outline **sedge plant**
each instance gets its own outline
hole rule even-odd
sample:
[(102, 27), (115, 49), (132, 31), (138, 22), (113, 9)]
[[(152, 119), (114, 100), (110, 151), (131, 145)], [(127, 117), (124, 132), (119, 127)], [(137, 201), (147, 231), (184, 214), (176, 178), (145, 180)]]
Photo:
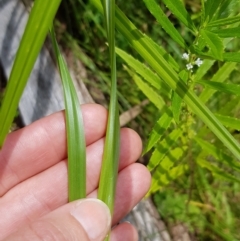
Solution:
[[(33, 5), (26, 28), (21, 41), (12, 70), (7, 88), (0, 111), (0, 148), (3, 144), (10, 127), (21, 96), (39, 52), (50, 28), (50, 33), (57, 62), (59, 68), (63, 86), (66, 111), (65, 110), (68, 152), (68, 177), (69, 201), (73, 201), (82, 198), (86, 198), (86, 148), (83, 119), (79, 104), (78, 98), (65, 61), (60, 51), (52, 25), (56, 13), (61, 1), (55, 1), (50, 4), (46, 1), (36, 0)], [(113, 214), (114, 200), (118, 169), (119, 151), (119, 141), (120, 129), (118, 109), (117, 94), (116, 69), (115, 40), (115, 1), (107, 1), (103, 4), (105, 11), (107, 32), (109, 48), (109, 60), (111, 68), (111, 77), (112, 81), (111, 88), (111, 96), (106, 137), (98, 196), (102, 200), (108, 205)]]

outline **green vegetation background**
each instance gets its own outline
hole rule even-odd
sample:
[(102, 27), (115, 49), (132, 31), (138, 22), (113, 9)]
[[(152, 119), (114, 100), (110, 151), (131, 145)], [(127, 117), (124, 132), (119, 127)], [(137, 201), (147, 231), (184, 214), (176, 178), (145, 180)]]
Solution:
[[(223, 150), (222, 144), (214, 138), (212, 134), (206, 131), (207, 126), (202, 128), (201, 121), (192, 120), (194, 124), (188, 122), (190, 118), (185, 118), (186, 137), (201, 130), (199, 136), (206, 140), (198, 145), (194, 142), (185, 142), (192, 151), (186, 151), (183, 147), (180, 153), (177, 145), (171, 161), (183, 165), (187, 165), (188, 169), (176, 178), (167, 177), (168, 181), (163, 185), (159, 185), (152, 195), (154, 201), (161, 215), (170, 228), (177, 223), (184, 223), (196, 240), (204, 240), (209, 241), (214, 240), (240, 240), (239, 226), (240, 222), (240, 196), (239, 171), (233, 170), (230, 165), (225, 166), (221, 163), (216, 165), (214, 170), (205, 166), (203, 161), (200, 166), (196, 164), (195, 157), (196, 152), (202, 147), (207, 148), (212, 142), (216, 149)], [(77, 59), (83, 62), (87, 69), (87, 78), (84, 80), (96, 102), (107, 106), (109, 99), (110, 72), (108, 67), (106, 39), (102, 15), (87, 1), (81, 0), (68, 0), (62, 2), (56, 23), (57, 35), (60, 44), (64, 47), (66, 52), (72, 51)], [(140, 30), (150, 37), (172, 55), (181, 68), (184, 69), (186, 64), (182, 58), (184, 50), (170, 38), (147, 9), (143, 1), (136, 0), (128, 1), (118, 0), (117, 5)], [(120, 113), (124, 112), (148, 99), (138, 87), (126, 69), (123, 60), (117, 58), (118, 78), (118, 95), (120, 106)], [(154, 124), (163, 113), (152, 103), (148, 103), (136, 118), (129, 123), (130, 127), (135, 129), (142, 137), (145, 145)], [(218, 112), (224, 115), (230, 113), (236, 118), (240, 117), (239, 97), (234, 96), (218, 91), (213, 95), (207, 106), (214, 112)], [(179, 32), (188, 43), (194, 41), (193, 36), (171, 13), (162, 2), (158, 1), (165, 13)], [(200, 23), (201, 5), (201, 0), (184, 1), (186, 8), (195, 23)], [(125, 38), (117, 31), (116, 42), (117, 46), (136, 58), (144, 62), (138, 54), (130, 48)], [(227, 78), (231, 83), (240, 84), (240, 73), (239, 64), (236, 65)], [(240, 50), (240, 42), (238, 38), (233, 38), (227, 46), (228, 50), (236, 52)], [(215, 164), (221, 154), (224, 160), (231, 154), (227, 151), (218, 155), (203, 156), (206, 160)], [(208, 72), (205, 78), (211, 78), (224, 64), (220, 62), (216, 62)], [(229, 130), (239, 142), (240, 134), (239, 129), (230, 128)], [(147, 165), (152, 152), (145, 155), (141, 160)], [(182, 122), (184, 122), (184, 114), (188, 113), (187, 107), (183, 105), (182, 110)], [(238, 8), (234, 9), (229, 8), (229, 12), (235, 11), (239, 12)], [(197, 91), (201, 92), (203, 87), (197, 86)], [(171, 131), (177, 125), (171, 124)], [(172, 132), (168, 129), (165, 136)], [(209, 148), (216, 154), (217, 150), (213, 151), (212, 146)], [(181, 144), (185, 143), (183, 136)], [(188, 124), (191, 128), (187, 129)]]

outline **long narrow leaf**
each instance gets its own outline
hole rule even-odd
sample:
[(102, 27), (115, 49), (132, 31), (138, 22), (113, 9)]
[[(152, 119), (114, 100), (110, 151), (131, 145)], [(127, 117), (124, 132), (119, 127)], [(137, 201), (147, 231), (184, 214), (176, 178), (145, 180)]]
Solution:
[(224, 126), (240, 131), (240, 119), (234, 118), (234, 117), (219, 115), (220, 114), (215, 114), (215, 115)]
[(6, 136), (9, 130), (15, 115), (18, 104), (30, 74), (33, 68), (34, 64), (42, 46), (60, 3), (61, 0), (52, 1), (44, 0), (35, 0), (32, 10), (19, 47), (10, 76), (5, 95), (1, 108), (0, 113), (0, 149), (3, 144)]
[(224, 53), (223, 56), (224, 61), (233, 62), (235, 62), (240, 63), (240, 53), (238, 52), (226, 52), (228, 53)]
[(220, 29), (210, 31), (218, 35), (219, 37), (224, 38), (229, 38), (236, 37), (240, 38), (240, 27), (236, 27), (234, 28), (230, 28)]
[[(213, 77), (211, 80), (211, 81), (220, 82), (218, 83), (226, 81), (229, 76), (236, 67), (236, 63), (225, 63), (217, 72)], [(200, 98), (205, 104), (211, 97), (217, 91), (212, 89), (206, 88), (205, 88), (201, 94), (200, 97)]]
[[(120, 130), (119, 117), (117, 95), (116, 65), (115, 42), (115, 0), (102, 0), (102, 3), (104, 11), (105, 21), (107, 32), (108, 41), (109, 49), (109, 54), (111, 73), (111, 96), (109, 109), (109, 113), (105, 143), (103, 157), (103, 161), (101, 171), (99, 186), (98, 194), (98, 198), (105, 202), (109, 208), (112, 214), (113, 214), (115, 195), (116, 186), (119, 160)], [(108, 236), (107, 240), (110, 238)]]
[(233, 84), (227, 83), (223, 83), (212, 81), (204, 80), (200, 80), (196, 82), (198, 83), (211, 88), (216, 90), (219, 91), (223, 92), (240, 96), (240, 85)]
[(76, 91), (73, 84), (71, 77), (64, 59), (59, 49), (55, 36), (53, 27), (50, 32), (58, 65), (59, 68), (63, 86), (66, 112), (66, 121), (68, 153), (68, 196), (70, 202), (79, 199), (86, 197), (86, 147), (84, 131), (84, 126), (83, 119)]
[(210, 23), (209, 22), (207, 26), (208, 28), (211, 27), (218, 27), (226, 25), (230, 25), (235, 23), (240, 22), (240, 15), (237, 15), (237, 16), (225, 18), (224, 19), (220, 19), (213, 21)]

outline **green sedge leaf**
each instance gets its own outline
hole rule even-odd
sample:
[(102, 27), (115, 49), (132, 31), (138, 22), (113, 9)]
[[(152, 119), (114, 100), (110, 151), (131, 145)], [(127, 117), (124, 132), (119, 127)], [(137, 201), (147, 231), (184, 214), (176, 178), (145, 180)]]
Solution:
[(86, 198), (86, 145), (84, 131), (84, 127), (83, 118), (77, 94), (65, 61), (61, 53), (58, 45), (56, 39), (53, 28), (52, 28), (50, 32), (58, 65), (59, 68), (63, 86), (65, 103), (65, 108), (67, 136), (68, 154), (68, 192), (69, 202), (74, 201), (82, 198)]
[[(182, 135), (182, 130), (180, 129), (175, 129), (160, 142), (156, 147), (151, 157), (147, 167), (149, 171), (151, 171), (157, 167), (161, 161), (167, 154), (171, 149), (174, 144), (176, 144), (177, 139)], [(146, 151), (143, 152), (146, 153)]]
[(161, 78), (145, 65), (141, 63), (136, 59), (131, 56), (124, 51), (118, 48), (116, 48), (116, 53), (133, 69), (142, 77), (152, 86), (154, 87), (166, 96), (169, 96), (171, 92), (169, 87)]
[(223, 56), (224, 61), (231, 62), (235, 62), (240, 63), (240, 52), (226, 52), (228, 53), (224, 53)]
[(61, 2), (60, 0), (53, 1), (43, 0), (35, 0), (33, 7), (31, 12), (18, 50), (10, 76), (3, 101), (1, 106), (0, 113), (0, 149), (4, 142), (5, 138), (8, 133), (16, 112), (21, 96), (26, 85), (31, 72), (38, 55), (43, 44), (49, 29), (52, 24), (54, 18), (58, 8)]
[(158, 22), (170, 37), (183, 48), (185, 49), (186, 47), (185, 42), (181, 35), (180, 34), (176, 29), (172, 23), (165, 14), (162, 10), (160, 6), (156, 2), (155, 0), (143, 0), (146, 6), (151, 13), (156, 19)]
[(240, 38), (240, 27), (237, 27), (233, 28), (228, 28), (222, 29), (212, 30), (210, 31), (218, 35), (219, 37), (224, 38), (229, 38), (236, 37)]
[(216, 158), (219, 162), (222, 162), (228, 165), (228, 167), (230, 167), (238, 171), (240, 171), (240, 166), (239, 162), (235, 160), (231, 157), (222, 151), (222, 150), (206, 141), (203, 140), (203, 139), (196, 137), (194, 139), (201, 147), (204, 151), (206, 153), (209, 155), (211, 155)]
[[(211, 81), (216, 82), (222, 82), (226, 81), (229, 77), (229, 76), (236, 67), (236, 63), (225, 63), (217, 72), (213, 77)], [(212, 89), (211, 89), (207, 88), (201, 93), (200, 98), (205, 104), (211, 97), (217, 91)]]
[(161, 138), (170, 125), (172, 121), (172, 113), (171, 109), (167, 108), (161, 116), (154, 126), (152, 131), (151, 132), (149, 136), (148, 141), (145, 148), (143, 152), (144, 153), (148, 152), (151, 148), (155, 146), (156, 144)]
[(163, 0), (163, 1), (167, 7), (180, 21), (181, 22), (190, 29), (195, 32), (196, 32), (196, 28), (193, 22), (192, 21), (190, 16), (186, 10), (182, 2), (183, 1), (177, 0)]
[[(182, 99), (176, 92), (173, 92), (172, 97), (172, 109), (174, 120), (177, 122), (175, 123), (179, 123), (180, 115), (181, 113)], [(186, 84), (189, 76), (189, 75), (188, 71), (184, 70), (182, 70), (179, 74), (179, 76), (183, 82), (184, 81)]]
[[(129, 42), (134, 49), (146, 60), (149, 65), (172, 89), (176, 91), (179, 96), (181, 96), (186, 103), (191, 109), (209, 128), (225, 145), (236, 157), (236, 158), (240, 160), (240, 145), (226, 129), (218, 120), (213, 114), (200, 100), (193, 91), (188, 88), (179, 78), (177, 74), (174, 70), (168, 63), (166, 59), (160, 53), (156, 47), (156, 44), (150, 39), (145, 37), (131, 22), (116, 6), (116, 26), (118, 29)], [(101, 12), (101, 6), (99, 0), (91, 0), (91, 3), (95, 5)]]
[(197, 164), (203, 168), (205, 168), (209, 170), (214, 176), (219, 178), (222, 179), (229, 181), (233, 181), (239, 183), (240, 183), (240, 180), (234, 176), (224, 170), (223, 170), (215, 165), (211, 164), (210, 162), (205, 160), (201, 158), (197, 158)]
[(162, 110), (166, 105), (165, 101), (162, 98), (156, 91), (147, 84), (143, 82), (141, 78), (135, 73), (126, 68), (126, 69), (130, 75), (131, 76), (138, 87), (147, 97), (161, 112)]
[(209, 54), (212, 54), (215, 58), (219, 60), (223, 60), (223, 50), (224, 48), (222, 40), (215, 34), (209, 31), (205, 30), (201, 30), (200, 33), (202, 37), (203, 37), (206, 42), (206, 44), (209, 48)]
[(240, 85), (233, 84), (227, 83), (221, 83), (213, 81), (201, 80), (200, 80), (196, 82), (200, 84), (216, 90), (219, 91), (223, 92), (240, 96)]
[[(109, 58), (111, 73), (111, 92), (109, 110), (108, 120), (107, 127), (106, 136), (103, 155), (103, 159), (100, 177), (98, 193), (98, 198), (107, 204), (110, 210), (111, 214), (113, 214), (114, 208), (114, 204), (117, 178), (119, 162), (120, 136), (120, 129), (119, 116), (117, 94), (116, 62), (115, 43), (115, 0), (107, 1), (109, 0), (102, 0), (102, 4), (104, 11), (105, 22), (109, 49)], [(104, 240), (109, 240), (109, 234), (108, 237)]]
[(214, 27), (220, 27), (222, 26), (234, 24), (240, 22), (240, 15), (235, 16), (216, 20), (211, 22), (207, 24), (207, 28)]
[(240, 119), (234, 118), (234, 117), (219, 115), (221, 114), (215, 114), (215, 115), (224, 126), (240, 131)]
[[(178, 147), (174, 149), (169, 151), (168, 155), (163, 158), (154, 172), (152, 176), (152, 182), (151, 187), (149, 193), (154, 193), (171, 182), (173, 180), (184, 173), (184, 171), (187, 170), (186, 165), (182, 166), (178, 171), (180, 171), (180, 173), (176, 172), (177, 170), (177, 166), (175, 169), (172, 168), (177, 161), (179, 161), (185, 152), (188, 148), (186, 145), (181, 148)], [(184, 169), (182, 169), (184, 166)]]

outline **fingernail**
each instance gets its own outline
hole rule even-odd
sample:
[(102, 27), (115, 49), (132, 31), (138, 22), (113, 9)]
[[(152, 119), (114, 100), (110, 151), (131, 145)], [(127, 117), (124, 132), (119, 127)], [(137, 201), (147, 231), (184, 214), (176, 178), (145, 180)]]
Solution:
[(92, 241), (101, 240), (105, 237), (110, 229), (111, 221), (111, 216), (109, 208), (101, 201), (97, 199), (85, 199), (76, 203), (74, 207), (71, 211), (71, 215), (79, 222), (84, 229), (88, 235), (90, 240)]

